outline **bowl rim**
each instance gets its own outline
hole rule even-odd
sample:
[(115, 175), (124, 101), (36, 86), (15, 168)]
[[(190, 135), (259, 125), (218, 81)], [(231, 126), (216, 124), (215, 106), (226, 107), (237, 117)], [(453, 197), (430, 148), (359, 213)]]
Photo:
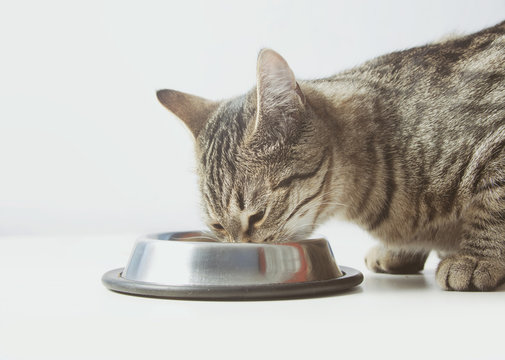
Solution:
[(105, 273), (102, 278), (102, 282), (106, 288), (113, 291), (126, 294), (147, 297), (187, 300), (269, 300), (314, 297), (334, 294), (348, 290), (360, 284), (363, 280), (363, 274), (354, 268), (343, 266), (339, 266), (344, 276), (342, 276), (326, 280), (319, 280), (303, 282), (253, 285), (178, 285), (165, 285), (131, 280), (121, 276), (123, 268), (114, 269)]
[(173, 243), (198, 245), (201, 244), (213, 244), (221, 246), (231, 246), (235, 247), (240, 246), (244, 247), (247, 246), (284, 246), (298, 244), (305, 244), (319, 242), (323, 242), (329, 244), (329, 241), (324, 236), (317, 234), (313, 237), (308, 238), (295, 241), (273, 242), (263, 242), (259, 243), (249, 242), (246, 243), (242, 242), (223, 242), (216, 240), (211, 240), (210, 236), (208, 241), (204, 240), (199, 241), (187, 240), (184, 238), (176, 237), (185, 234), (207, 234), (202, 230), (195, 230), (193, 231), (179, 231), (169, 232), (151, 233), (141, 236), (137, 240), (137, 242), (144, 241), (169, 241)]

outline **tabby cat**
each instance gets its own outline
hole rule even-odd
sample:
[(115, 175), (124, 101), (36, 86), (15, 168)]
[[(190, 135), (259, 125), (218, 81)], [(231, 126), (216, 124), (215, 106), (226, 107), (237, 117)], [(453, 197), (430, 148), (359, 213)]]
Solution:
[(173, 90), (161, 90), (156, 94), (161, 103), (183, 121), (195, 137), (199, 178), (204, 211), (210, 227), (220, 240), (235, 242), (271, 242), (306, 238), (320, 224), (334, 215), (355, 222), (379, 239), (381, 244), (370, 251), (366, 257), (366, 264), (372, 271), (390, 273), (415, 273), (421, 270), (430, 251), (436, 250), (443, 255), (435, 276), (439, 285), (446, 290), (493, 290), (505, 279), (505, 22), (477, 33), (382, 56), (331, 77), (315, 80), (297, 80), (286, 61), (273, 50), (263, 49), (257, 59), (257, 85), (246, 94), (229, 100), (211, 101)]

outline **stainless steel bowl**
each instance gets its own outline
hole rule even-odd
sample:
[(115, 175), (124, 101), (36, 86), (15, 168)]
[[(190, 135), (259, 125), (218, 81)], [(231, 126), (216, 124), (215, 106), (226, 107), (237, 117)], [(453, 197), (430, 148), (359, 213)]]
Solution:
[(258, 299), (312, 296), (333, 293), (358, 285), (364, 279), (360, 272), (350, 268), (337, 266), (328, 242), (321, 238), (295, 242), (258, 244), (254, 243), (223, 243), (213, 241), (200, 232), (181, 232), (148, 235), (139, 239), (136, 243), (126, 267), (109, 271), (102, 278), (104, 285), (114, 291), (137, 295), (187, 299)]

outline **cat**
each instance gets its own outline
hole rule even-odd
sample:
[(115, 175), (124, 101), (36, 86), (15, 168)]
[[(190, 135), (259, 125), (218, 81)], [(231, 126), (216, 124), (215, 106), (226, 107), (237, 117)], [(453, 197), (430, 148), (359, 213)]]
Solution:
[(476, 33), (385, 55), (328, 78), (313, 80), (297, 80), (285, 59), (271, 49), (263, 49), (257, 58), (257, 85), (246, 94), (229, 100), (213, 101), (173, 90), (161, 90), (156, 93), (160, 102), (187, 125), (196, 140), (196, 152), (203, 209), (210, 228), (220, 240), (235, 242), (267, 242), (305, 239), (319, 224), (334, 216), (356, 222), (381, 242), (366, 255), (365, 264), (375, 272), (407, 274), (421, 271), (431, 249), (443, 254), (436, 273), (437, 283), (445, 290), (494, 290), (505, 279), (505, 22)]

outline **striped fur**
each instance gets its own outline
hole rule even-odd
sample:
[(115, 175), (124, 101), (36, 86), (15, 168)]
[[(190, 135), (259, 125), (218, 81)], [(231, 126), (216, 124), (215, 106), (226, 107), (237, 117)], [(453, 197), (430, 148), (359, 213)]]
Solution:
[[(335, 215), (355, 222), (372, 233), (382, 244), (367, 255), (366, 262), (371, 269), (380, 272), (403, 273), (421, 271), (429, 251), (434, 249), (446, 254), (437, 270), (437, 280), (442, 288), (456, 290), (489, 290), (499, 286), (505, 275), (505, 22), (477, 33), (386, 55), (329, 78), (297, 82), (284, 59), (272, 50), (263, 50), (258, 57), (258, 85), (245, 95), (218, 103), (206, 102), (196, 108), (200, 117), (202, 109), (208, 109), (203, 122), (186, 110), (182, 118), (196, 135), (196, 147), (204, 211), (217, 236), (226, 241), (280, 241), (305, 238), (322, 222)], [(177, 91), (163, 90), (157, 96), (169, 110), (194, 107), (194, 96), (186, 105)], [(178, 98), (177, 105), (165, 99)]]

